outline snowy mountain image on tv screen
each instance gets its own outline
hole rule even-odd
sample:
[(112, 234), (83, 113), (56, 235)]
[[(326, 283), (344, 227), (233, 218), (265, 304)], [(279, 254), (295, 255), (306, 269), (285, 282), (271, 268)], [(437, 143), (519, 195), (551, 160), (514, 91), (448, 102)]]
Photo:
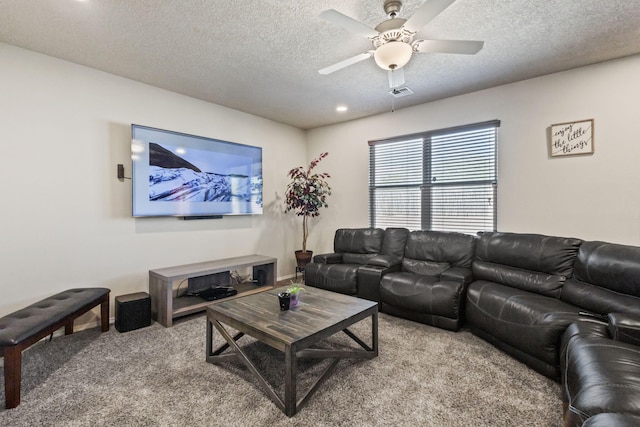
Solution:
[(181, 157), (170, 150), (156, 143), (149, 143), (149, 201), (156, 201), (221, 202), (238, 201), (251, 201), (252, 188), (257, 191), (257, 183), (253, 183), (250, 175), (251, 167), (249, 160), (241, 164), (207, 164), (206, 159), (202, 159), (207, 168), (215, 168), (216, 170), (202, 170), (189, 161)]

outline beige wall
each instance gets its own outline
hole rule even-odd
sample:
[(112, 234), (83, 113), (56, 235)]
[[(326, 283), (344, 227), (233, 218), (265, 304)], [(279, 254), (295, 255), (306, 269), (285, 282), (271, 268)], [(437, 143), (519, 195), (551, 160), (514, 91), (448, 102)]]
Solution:
[[(75, 287), (102, 286), (111, 288), (113, 296), (148, 290), (148, 269), (256, 253), (274, 256), (279, 260), (279, 276), (292, 274), (294, 269), (293, 247), (297, 242), (297, 228), (290, 227), (294, 218), (283, 216), (281, 199), (288, 169), (306, 162), (305, 133), (301, 130), (11, 46), (0, 43), (0, 145), (2, 149), (1, 183), (0, 316), (64, 289)], [(126, 175), (130, 177), (130, 123), (139, 124), (263, 147), (265, 214), (260, 216), (227, 217), (217, 220), (185, 221), (173, 218), (131, 218), (131, 181), (120, 182), (116, 177), (116, 164), (126, 164)]]
[[(330, 152), (323, 169), (331, 173), (333, 193), (329, 208), (322, 216), (312, 231), (309, 246), (318, 252), (331, 251), (333, 232), (337, 227), (368, 227), (368, 150), (367, 141), (495, 119), (500, 119), (499, 149), (498, 230), (503, 231), (528, 232), (577, 237), (590, 240), (602, 240), (640, 246), (640, 199), (638, 190), (640, 182), (640, 142), (637, 130), (640, 93), (640, 55), (626, 58), (490, 89), (346, 123), (314, 129), (307, 135), (309, 158), (321, 151)], [(590, 118), (595, 119), (595, 154), (588, 156), (548, 158), (546, 130), (551, 124)]]
[[(148, 290), (148, 269), (254, 253), (276, 256), (279, 262), (278, 277), (290, 276), (294, 269), (293, 251), (300, 247), (299, 219), (282, 213), (286, 172), (327, 150), (330, 154), (318, 168), (331, 173), (333, 191), (328, 208), (312, 223), (309, 247), (317, 253), (331, 251), (335, 228), (368, 226), (368, 140), (378, 139), (492, 119), (501, 119), (499, 155), (498, 229), (505, 231), (544, 233), (640, 245), (640, 199), (638, 195), (640, 146), (635, 128), (640, 94), (640, 55), (435, 102), (351, 122), (316, 129), (306, 133), (298, 129), (0, 43), (0, 145), (3, 151), (0, 178), (2, 189), (0, 264), (0, 316), (61, 290), (73, 287), (102, 286), (111, 288), (112, 296)], [(131, 181), (120, 182), (116, 177), (116, 164), (124, 162), (130, 175), (130, 123), (151, 126), (263, 147), (265, 215), (226, 218), (221, 220), (183, 221), (174, 218), (138, 219), (131, 218)], [(593, 156), (548, 159), (546, 129), (552, 123), (595, 118), (595, 152)]]

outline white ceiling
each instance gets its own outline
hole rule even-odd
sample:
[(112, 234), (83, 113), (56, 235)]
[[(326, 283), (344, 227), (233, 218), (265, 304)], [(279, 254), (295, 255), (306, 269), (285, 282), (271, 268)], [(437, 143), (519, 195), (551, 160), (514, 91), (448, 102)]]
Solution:
[[(371, 49), (370, 40), (324, 21), (318, 16), (323, 10), (334, 9), (372, 27), (386, 19), (382, 6), (384, 0), (65, 0), (0, 0), (0, 41), (211, 102), (306, 129), (390, 111), (393, 99), (396, 109), (633, 54), (640, 53), (640, 0), (458, 0), (428, 24), (419, 34), (421, 38), (484, 40), (484, 48), (476, 55), (416, 54), (405, 68), (406, 84), (415, 94), (394, 99), (388, 92), (387, 74), (369, 59), (329, 75), (320, 75), (317, 70)], [(408, 18), (423, 0), (406, 0), (399, 17)], [(350, 108), (345, 114), (334, 110), (340, 103)]]

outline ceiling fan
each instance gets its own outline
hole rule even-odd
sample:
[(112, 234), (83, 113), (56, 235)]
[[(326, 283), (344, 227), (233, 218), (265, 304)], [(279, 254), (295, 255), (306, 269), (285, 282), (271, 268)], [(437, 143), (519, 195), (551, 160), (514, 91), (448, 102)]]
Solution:
[(388, 18), (373, 29), (333, 9), (326, 10), (321, 13), (320, 17), (332, 23), (357, 34), (365, 36), (372, 41), (374, 49), (360, 54), (319, 70), (320, 74), (326, 75), (373, 57), (377, 65), (384, 70), (389, 70), (389, 84), (392, 89), (404, 84), (404, 73), (403, 68), (410, 60), (414, 52), (433, 53), (475, 54), (482, 49), (484, 42), (480, 41), (460, 40), (433, 40), (415, 39), (416, 34), (429, 22), (452, 4), (456, 0), (426, 0), (408, 20), (396, 17), (402, 8), (402, 0), (385, 0), (383, 6)]

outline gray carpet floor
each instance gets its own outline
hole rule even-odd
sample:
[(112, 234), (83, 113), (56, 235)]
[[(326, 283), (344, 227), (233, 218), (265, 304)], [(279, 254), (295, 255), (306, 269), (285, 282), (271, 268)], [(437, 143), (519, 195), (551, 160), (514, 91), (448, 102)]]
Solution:
[[(217, 366), (205, 362), (205, 316), (199, 315), (179, 321), (170, 329), (155, 323), (149, 327), (121, 334), (113, 328), (103, 335), (94, 329), (54, 338), (52, 342), (40, 342), (23, 353), (22, 404), (13, 410), (4, 410), (4, 389), (1, 396), (0, 426), (272, 426), (276, 425), (323, 426), (562, 426), (560, 386), (464, 330), (456, 333), (381, 314), (379, 322), (380, 353), (374, 360), (341, 361), (332, 375), (297, 415), (289, 419), (269, 400), (239, 361)], [(248, 337), (239, 340), (268, 381), (281, 393), (284, 387), (282, 354)], [(299, 397), (328, 362), (315, 360), (299, 363)], [(329, 348), (351, 344), (345, 334), (338, 334), (322, 344)], [(366, 320), (351, 328), (364, 338), (369, 336), (370, 320)]]

